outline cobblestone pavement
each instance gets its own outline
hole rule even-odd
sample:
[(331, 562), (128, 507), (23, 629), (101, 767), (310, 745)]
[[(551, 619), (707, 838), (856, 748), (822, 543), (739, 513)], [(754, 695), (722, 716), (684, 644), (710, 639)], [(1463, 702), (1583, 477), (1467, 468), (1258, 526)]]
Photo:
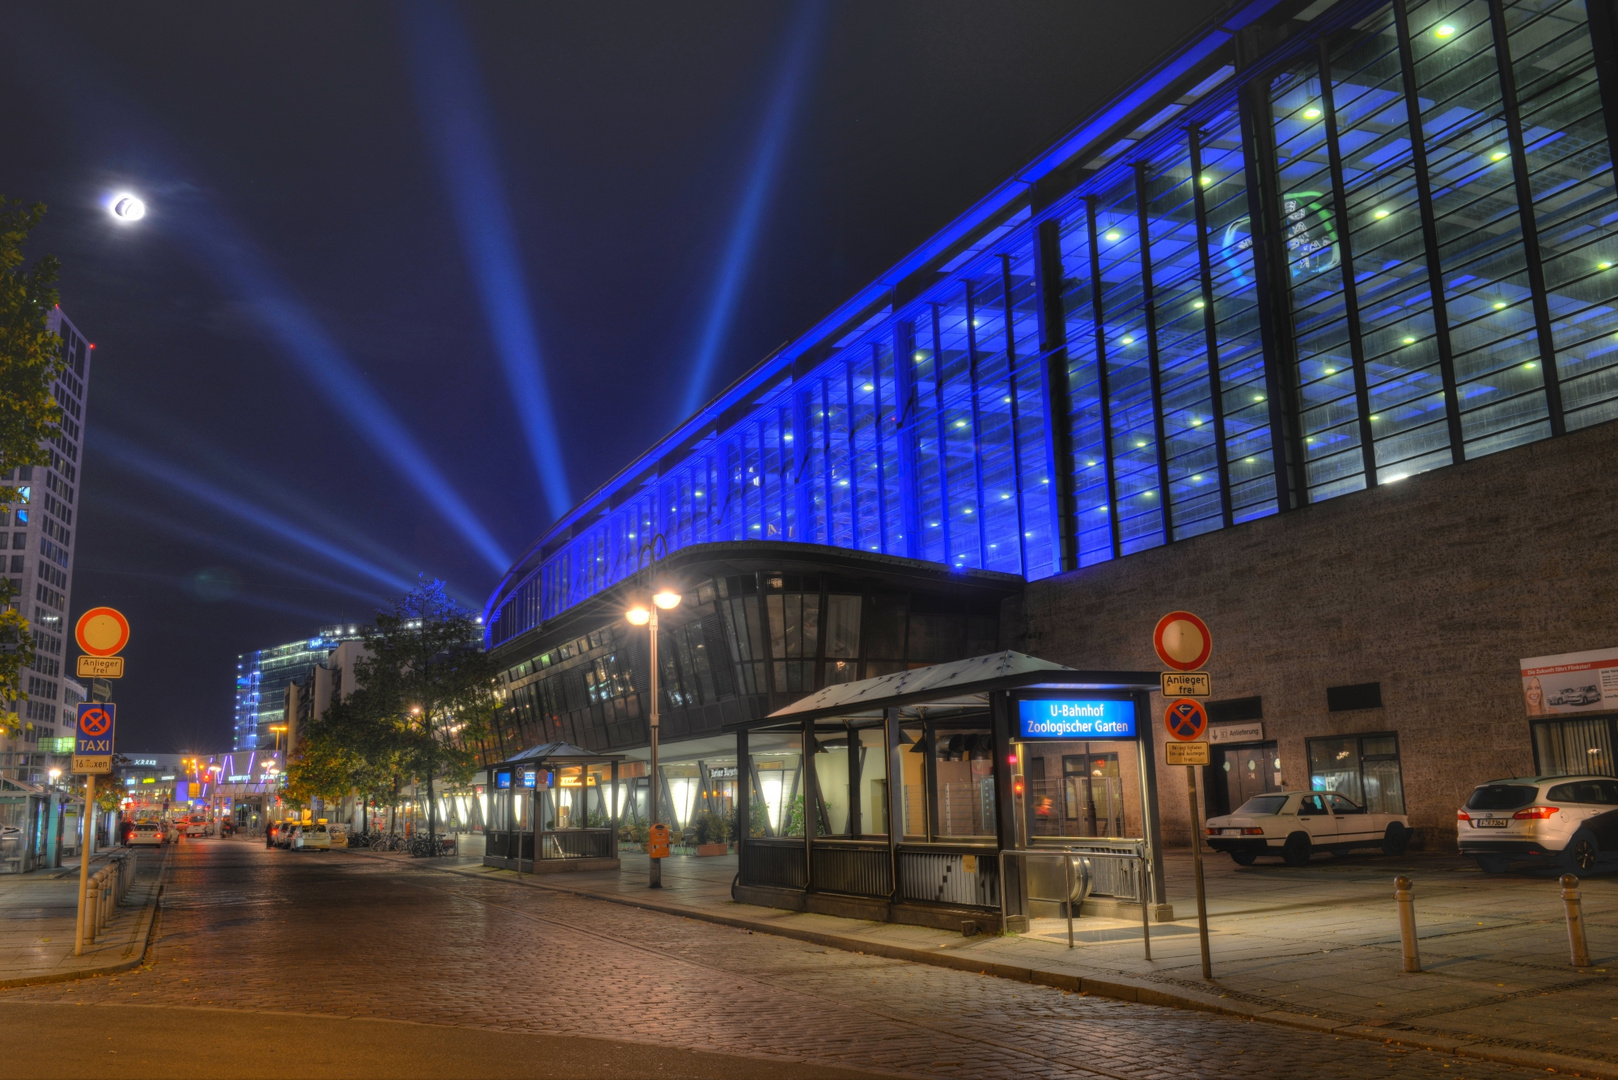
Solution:
[(1111, 1001), (944, 969), (854, 954), (559, 893), (414, 870), (339, 853), (270, 852), (243, 842), (216, 842), (182, 849), (171, 866), (162, 921), (151, 965), (123, 976), (5, 991), (0, 1002), (163, 1005), (178, 1009), (258, 1010), (402, 1020), (484, 1030), (585, 1036), (915, 1076), (963, 1077), (1515, 1077), (1546, 1073), (1214, 1015)]

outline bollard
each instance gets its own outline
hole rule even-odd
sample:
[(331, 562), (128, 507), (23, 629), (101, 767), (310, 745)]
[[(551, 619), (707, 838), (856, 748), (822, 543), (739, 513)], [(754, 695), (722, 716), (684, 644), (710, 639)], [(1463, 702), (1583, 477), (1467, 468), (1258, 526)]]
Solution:
[(1582, 915), (1582, 903), (1578, 889), (1579, 879), (1570, 873), (1559, 878), (1562, 889), (1561, 895), (1565, 906), (1572, 965), (1579, 968), (1588, 967), (1590, 962), (1587, 940)]
[(1421, 972), (1417, 939), (1412, 892), (1412, 884), (1409, 878), (1401, 876), (1395, 879), (1396, 891), (1395, 896), (1398, 906), (1403, 963), (1403, 971), (1408, 972)]

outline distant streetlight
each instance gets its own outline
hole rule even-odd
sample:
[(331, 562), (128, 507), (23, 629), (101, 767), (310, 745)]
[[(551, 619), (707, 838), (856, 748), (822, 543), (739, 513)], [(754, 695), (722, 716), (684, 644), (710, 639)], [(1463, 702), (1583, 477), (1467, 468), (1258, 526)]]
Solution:
[(287, 725), (269, 725), (268, 730), (276, 734), (275, 748), (275, 752), (279, 752), (279, 739), (281, 734), (287, 731)]
[(143, 201), (131, 194), (120, 194), (114, 196), (110, 207), (111, 214), (121, 223), (130, 224), (143, 218), (146, 212), (146, 208)]

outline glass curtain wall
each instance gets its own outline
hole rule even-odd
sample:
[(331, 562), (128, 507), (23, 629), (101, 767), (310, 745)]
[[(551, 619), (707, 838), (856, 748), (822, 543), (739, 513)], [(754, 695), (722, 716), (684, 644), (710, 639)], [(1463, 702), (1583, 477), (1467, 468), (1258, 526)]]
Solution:
[(502, 595), (489, 623), (491, 645), (514, 637), (633, 573), (641, 547), (660, 534), (671, 547), (748, 538), (812, 542), (1041, 578), (1618, 417), (1618, 284), (1614, 178), (1592, 29), (1583, 0), (1399, 0), (1374, 7), (1319, 11), (1279, 66), (1218, 67), (1128, 138), (1102, 152), (1073, 190), (1047, 205), (1009, 208), (903, 308), (870, 311), (840, 339), (797, 343), (820, 351), (814, 368), (748, 389), (751, 404), (663, 458), (659, 473), (636, 481), (594, 520), (574, 522), (531, 576)]

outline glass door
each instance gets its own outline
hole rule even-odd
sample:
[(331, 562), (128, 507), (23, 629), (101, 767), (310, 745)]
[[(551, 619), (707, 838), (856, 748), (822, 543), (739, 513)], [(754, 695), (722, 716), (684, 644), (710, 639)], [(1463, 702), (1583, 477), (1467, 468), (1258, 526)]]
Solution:
[(1213, 767), (1216, 780), (1209, 788), (1217, 796), (1215, 809), (1220, 814), (1229, 814), (1255, 795), (1280, 790), (1280, 772), (1276, 742), (1214, 747)]

